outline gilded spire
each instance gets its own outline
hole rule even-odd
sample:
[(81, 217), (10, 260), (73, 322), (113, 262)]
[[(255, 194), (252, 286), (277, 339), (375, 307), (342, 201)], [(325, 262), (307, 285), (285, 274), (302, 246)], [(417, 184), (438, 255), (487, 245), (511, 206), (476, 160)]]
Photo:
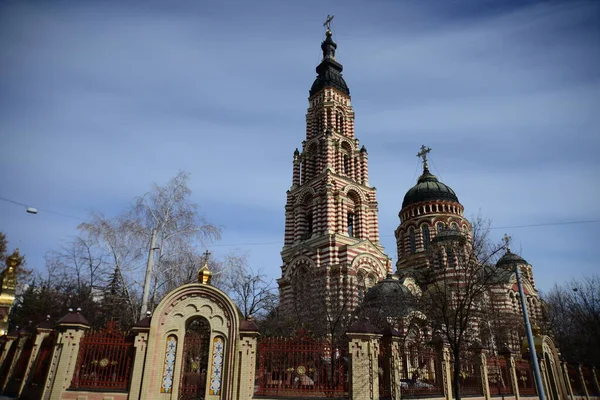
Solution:
[(212, 272), (209, 270), (208, 265), (208, 259), (210, 255), (210, 254), (207, 249), (205, 253), (205, 259), (203, 267), (198, 271), (198, 279), (199, 283), (204, 284), (210, 284), (210, 281), (212, 277)]

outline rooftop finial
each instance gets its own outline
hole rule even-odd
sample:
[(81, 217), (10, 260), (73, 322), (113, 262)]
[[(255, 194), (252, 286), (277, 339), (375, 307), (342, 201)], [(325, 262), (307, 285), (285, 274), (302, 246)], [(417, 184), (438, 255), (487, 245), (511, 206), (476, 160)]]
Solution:
[(327, 30), (327, 32), (330, 36), (331, 32), (331, 23), (334, 17), (334, 15), (328, 15), (323, 25)]
[(198, 281), (203, 284), (210, 284), (210, 282), (212, 275), (208, 267), (208, 260), (211, 253), (207, 250), (206, 250), (204, 254), (205, 258), (204, 262), (204, 266), (198, 271)]
[(509, 249), (510, 243), (512, 239), (510, 236), (505, 233), (503, 239), (503, 240), (505, 244), (505, 248), (507, 253), (510, 253), (510, 247)]
[(422, 145), (420, 151), (417, 155), (417, 157), (422, 158), (424, 168), (424, 172), (428, 172), (428, 163), (427, 156), (428, 154), (431, 150), (431, 148), (427, 147), (424, 145)]

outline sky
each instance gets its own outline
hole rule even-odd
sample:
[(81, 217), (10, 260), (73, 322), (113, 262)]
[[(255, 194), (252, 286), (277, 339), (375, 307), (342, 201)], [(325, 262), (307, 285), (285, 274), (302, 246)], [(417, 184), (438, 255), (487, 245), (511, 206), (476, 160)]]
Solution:
[(394, 232), (404, 194), (415, 184), (421, 164), (416, 156), (422, 143), (432, 148), (429, 162), (433, 173), (455, 190), (467, 216), (479, 214), (492, 221), (492, 238), (498, 242), (505, 232), (513, 237), (512, 248), (533, 265), (538, 288), (546, 292), (555, 284), (598, 272), (600, 220), (600, 2), (594, 1), (327, 1), (60, 1), (2, 0), (0, 6), (0, 197), (40, 209), (38, 215), (26, 214), (24, 206), (0, 199), (0, 231), (7, 233), (10, 247), (19, 247), (33, 269), (44, 270), (44, 253), (56, 249), (77, 233), (77, 225), (93, 211), (115, 216), (155, 183), (164, 184), (180, 170), (191, 173), (192, 198), (209, 221), (223, 228), (222, 239), (208, 248), (217, 257), (233, 252), (248, 253), (250, 265), (276, 280), (280, 275), (286, 192), (291, 186), (293, 152), (304, 140), (308, 93), (320, 61), (325, 17), (333, 13), (332, 31), (356, 115), (356, 137), (368, 148), (370, 183), (377, 188), (381, 241), (388, 255), (397, 260)]

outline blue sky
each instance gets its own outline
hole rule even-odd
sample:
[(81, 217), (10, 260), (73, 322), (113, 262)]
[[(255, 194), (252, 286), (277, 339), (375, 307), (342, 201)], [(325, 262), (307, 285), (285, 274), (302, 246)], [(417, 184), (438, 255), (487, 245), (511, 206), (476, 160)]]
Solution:
[[(209, 220), (223, 227), (223, 239), (210, 249), (217, 256), (236, 250), (249, 253), (251, 265), (278, 278), (284, 229), (285, 192), (291, 185), (292, 154), (304, 138), (308, 92), (321, 56), (322, 24), (327, 14), (334, 14), (333, 31), (356, 113), (356, 135), (369, 151), (370, 182), (378, 189), (380, 232), (387, 253), (396, 261), (394, 236), (403, 195), (416, 181), (419, 162), (415, 156), (422, 143), (431, 147), (432, 171), (455, 190), (468, 215), (480, 213), (492, 220), (497, 241), (506, 232), (513, 236), (513, 247), (533, 264), (538, 286), (546, 291), (555, 283), (598, 271), (600, 221), (600, 111), (600, 3), (593, 1), (538, 2), (464, 1), (272, 1), (193, 1), (0, 1), (0, 196), (36, 207), (84, 218), (93, 210), (114, 216), (154, 182), (164, 183), (181, 169), (191, 173), (193, 197)], [(0, 229), (27, 255), (30, 267), (43, 268), (43, 255), (76, 233), (78, 219), (53, 213), (26, 214), (23, 207), (0, 201)], [(591, 220), (596, 223), (510, 228), (505, 227)]]

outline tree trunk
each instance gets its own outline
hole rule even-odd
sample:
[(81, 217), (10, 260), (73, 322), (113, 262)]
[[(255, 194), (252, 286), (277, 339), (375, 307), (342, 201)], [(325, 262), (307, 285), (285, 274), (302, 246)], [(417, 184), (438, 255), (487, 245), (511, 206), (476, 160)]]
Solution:
[(454, 396), (455, 400), (461, 400), (460, 377), (460, 363), (459, 352), (454, 352), (454, 358), (453, 365), (454, 363), (453, 380), (453, 388)]

